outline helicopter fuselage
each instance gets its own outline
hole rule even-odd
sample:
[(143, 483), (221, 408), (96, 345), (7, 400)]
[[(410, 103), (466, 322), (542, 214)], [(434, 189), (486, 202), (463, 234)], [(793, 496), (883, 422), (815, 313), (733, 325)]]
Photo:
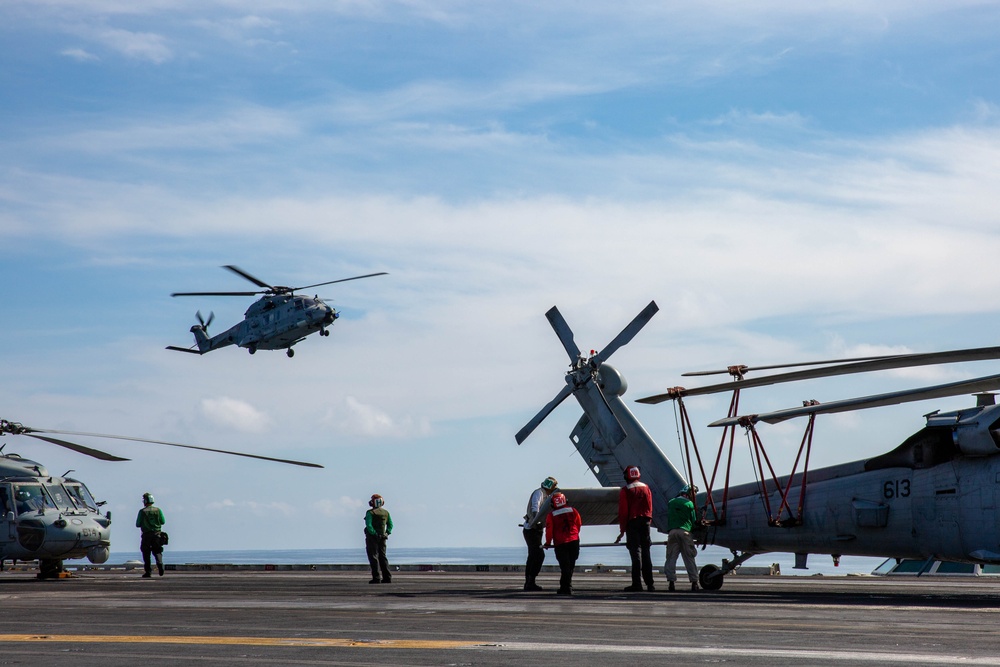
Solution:
[[(988, 405), (945, 413), (931, 413), (924, 428), (887, 453), (875, 457), (808, 471), (800, 521), (776, 521), (765, 508), (779, 508), (782, 490), (790, 487), (789, 506), (799, 507), (802, 474), (767, 482), (765, 491), (759, 481), (713, 491), (714, 516), (704, 492), (697, 496), (696, 505), (710, 524), (696, 532), (700, 543), (721, 546), (743, 554), (743, 558), (767, 552), (793, 552), (803, 568), (808, 554), (851, 555), (1000, 564), (1000, 405)], [(585, 412), (569, 437), (602, 486), (602, 490), (563, 490), (572, 505), (584, 512), (589, 508), (592, 521), (584, 514), (584, 523), (617, 523), (617, 488), (625, 484), (621, 471), (628, 465), (638, 465), (653, 492), (653, 527), (667, 534), (667, 502), (679, 492), (685, 481), (620, 398), (626, 386), (618, 371), (604, 363), (599, 377), (608, 403), (578, 399)], [(603, 406), (609, 407), (627, 435), (619, 444), (609, 444), (594, 425), (597, 419), (610, 419)]]
[(109, 557), (111, 512), (101, 515), (99, 505), (83, 483), (72, 478), (52, 476), (39, 464), (14, 454), (0, 455), (0, 563), (15, 560), (40, 560), (42, 573), (49, 576), (60, 569), (62, 560), (86, 558), (96, 564), (105, 563)]
[(195, 337), (199, 352), (203, 353), (231, 345), (245, 348), (252, 354), (259, 350), (288, 349), (310, 334), (317, 332), (327, 335), (327, 328), (338, 318), (338, 313), (319, 298), (292, 294), (279, 294), (262, 297), (247, 309), (244, 320), (226, 331), (211, 337), (207, 335), (204, 325), (194, 325), (191, 330)]

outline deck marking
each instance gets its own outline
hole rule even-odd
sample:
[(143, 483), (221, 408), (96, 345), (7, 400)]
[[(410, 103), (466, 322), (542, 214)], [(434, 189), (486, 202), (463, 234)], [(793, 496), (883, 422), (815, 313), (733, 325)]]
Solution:
[(0, 634), (0, 642), (107, 643), (206, 645), (283, 646), (294, 647), (338, 647), (361, 648), (428, 649), (453, 649), (489, 645), (489, 642), (441, 640), (367, 639), (331, 638), (269, 637), (158, 636), (134, 635), (67, 635), (45, 634)]

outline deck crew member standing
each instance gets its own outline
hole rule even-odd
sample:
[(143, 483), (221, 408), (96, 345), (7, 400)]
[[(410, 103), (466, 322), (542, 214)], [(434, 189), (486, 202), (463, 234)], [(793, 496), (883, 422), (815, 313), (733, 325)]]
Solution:
[(695, 559), (697, 550), (691, 532), (697, 522), (697, 514), (691, 496), (697, 493), (697, 488), (686, 484), (675, 497), (668, 502), (668, 535), (664, 571), (669, 583), (668, 590), (675, 591), (677, 555), (682, 555), (692, 592), (698, 590), (698, 573)]
[(580, 551), (579, 533), (582, 523), (581, 517), (576, 509), (568, 506), (566, 496), (559, 492), (552, 494), (551, 504), (553, 509), (546, 517), (545, 538), (545, 548), (554, 544), (555, 554), (561, 570), (560, 584), (557, 594), (562, 595), (572, 595), (572, 577)]
[(371, 508), (365, 514), (365, 528), (366, 550), (371, 570), (372, 578), (369, 584), (390, 583), (392, 579), (386, 553), (387, 539), (393, 529), (393, 523), (389, 513), (384, 507), (384, 498), (378, 493), (372, 495), (369, 504)]
[(144, 507), (138, 511), (135, 526), (141, 529), (141, 541), (140, 545), (144, 566), (143, 578), (151, 578), (151, 555), (155, 557), (159, 576), (163, 576), (164, 572), (163, 560), (162, 527), (166, 522), (162, 510), (154, 505), (155, 500), (152, 494), (147, 492), (142, 497)]
[(543, 590), (535, 581), (544, 562), (545, 554), (542, 548), (543, 530), (541, 526), (533, 526), (543, 501), (556, 490), (558, 483), (556, 479), (550, 476), (541, 483), (540, 488), (535, 490), (531, 495), (528, 502), (523, 526), (523, 536), (528, 550), (525, 568), (525, 576), (524, 591), (539, 591)]
[(650, 528), (652, 513), (652, 496), (650, 488), (639, 480), (641, 476), (638, 466), (630, 466), (625, 469), (626, 486), (621, 488), (619, 499), (619, 518), (620, 534), (614, 543), (619, 543), (622, 537), (626, 535), (626, 542), (631, 560), (631, 568), (632, 584), (624, 589), (627, 592), (637, 592), (643, 590), (642, 584), (644, 580), (647, 591), (654, 591), (653, 571), (650, 556), (651, 545)]

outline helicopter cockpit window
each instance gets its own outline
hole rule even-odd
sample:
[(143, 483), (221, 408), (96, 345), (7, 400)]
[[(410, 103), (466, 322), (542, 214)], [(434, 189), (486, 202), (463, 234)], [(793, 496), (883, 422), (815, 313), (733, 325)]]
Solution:
[(0, 513), (5, 514), (14, 510), (10, 500), (10, 489), (6, 486), (0, 486)]
[(64, 488), (58, 484), (46, 484), (45, 489), (50, 500), (54, 502), (57, 508), (63, 510), (71, 510), (76, 509), (72, 501), (70, 496)]
[(304, 308), (304, 300), (302, 299), (297, 299), (295, 302), (295, 309), (298, 310), (303, 310)]
[(55, 509), (55, 505), (43, 490), (41, 486), (36, 484), (19, 484), (14, 486), (14, 498), (16, 507), (18, 514), (23, 514), (33, 512), (44, 509)]
[(86, 509), (97, 510), (97, 504), (87, 488), (81, 485), (75, 484), (66, 484), (65, 488), (74, 504), (81, 509)]

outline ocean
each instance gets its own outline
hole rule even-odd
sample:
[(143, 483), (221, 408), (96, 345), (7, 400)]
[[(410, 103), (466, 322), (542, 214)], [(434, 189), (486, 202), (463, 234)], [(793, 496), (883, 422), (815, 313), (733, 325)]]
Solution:
[[(172, 550), (169, 546), (165, 548), (165, 562), (184, 564), (368, 564), (363, 548), (338, 549), (232, 550), (193, 551)], [(390, 563), (400, 564), (523, 565), (526, 553), (525, 547), (394, 548), (390, 543), (388, 553)], [(762, 567), (778, 564), (782, 575), (842, 575), (860, 573), (869, 574), (886, 559), (872, 557), (842, 556), (839, 567), (835, 567), (830, 555), (810, 555), (807, 570), (794, 570), (794, 555), (787, 553), (770, 553), (755, 556), (744, 564), (748, 567)], [(582, 547), (578, 565), (591, 566), (599, 564), (611, 566), (630, 565), (629, 556), (624, 546)], [(709, 563), (721, 564), (723, 558), (732, 559), (730, 551), (717, 547), (709, 546), (698, 551), (697, 562), (699, 567)], [(141, 559), (139, 551), (112, 552), (108, 562), (114, 564)], [(661, 567), (665, 557), (665, 546), (653, 545), (652, 558), (655, 567)], [(556, 564), (554, 554), (548, 553), (545, 564)], [(678, 570), (683, 571), (683, 564), (679, 559)]]

